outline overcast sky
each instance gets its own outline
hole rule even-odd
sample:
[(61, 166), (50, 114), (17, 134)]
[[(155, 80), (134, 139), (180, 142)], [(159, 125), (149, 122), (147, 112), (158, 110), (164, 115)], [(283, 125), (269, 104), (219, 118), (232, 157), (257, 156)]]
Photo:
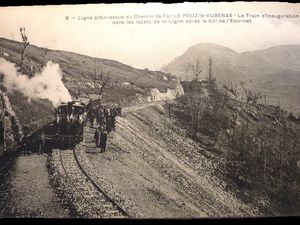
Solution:
[[(111, 16), (142, 15), (198, 13), (227, 13), (240, 14), (247, 13), (292, 14), (300, 15), (300, 4), (276, 3), (203, 3), (163, 4), (156, 3), (148, 4), (114, 4), (59, 6), (40, 6), (6, 7), (0, 8), (0, 37), (22, 41), (19, 30), (21, 26), (26, 27), (26, 33), (31, 44), (52, 49), (71, 51), (97, 57), (112, 59), (140, 68), (147, 68), (155, 70), (159, 70), (161, 66), (167, 63), (175, 57), (182, 54), (190, 47), (199, 43), (215, 43), (231, 48), (238, 52), (261, 49), (277, 45), (300, 44), (300, 19), (253, 19), (251, 24), (168, 24), (148, 24), (140, 25), (136, 24), (118, 25), (113, 25), (111, 20), (78, 21), (78, 16)], [(75, 17), (77, 18), (66, 20), (66, 16)]]

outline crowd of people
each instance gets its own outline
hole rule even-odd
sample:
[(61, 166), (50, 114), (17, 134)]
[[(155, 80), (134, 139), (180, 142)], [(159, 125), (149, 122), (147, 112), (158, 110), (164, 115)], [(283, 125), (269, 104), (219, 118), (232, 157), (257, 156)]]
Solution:
[(96, 146), (96, 147), (100, 148), (100, 153), (105, 152), (106, 148), (107, 139), (107, 135), (113, 130), (115, 131), (116, 116), (121, 116), (122, 107), (115, 105), (109, 108), (100, 104), (96, 109), (91, 109), (87, 115), (90, 122), (92, 128), (93, 127), (95, 123), (95, 121), (97, 126), (94, 135), (94, 139)]
[(38, 131), (31, 134), (29, 134), (29, 129), (28, 127), (24, 127), (23, 135), (22, 136), (19, 143), (19, 146), (22, 151), (24, 155), (24, 156), (29, 155), (30, 155), (30, 152), (37, 151), (38, 154), (44, 154), (45, 142), (45, 136), (43, 130)]

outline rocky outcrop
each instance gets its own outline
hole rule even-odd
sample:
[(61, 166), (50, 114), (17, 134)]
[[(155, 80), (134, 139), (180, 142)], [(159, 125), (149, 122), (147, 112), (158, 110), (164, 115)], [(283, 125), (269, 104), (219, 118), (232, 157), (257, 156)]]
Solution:
[(177, 85), (175, 88), (176, 89), (170, 89), (168, 88), (166, 93), (162, 93), (156, 88), (154, 88), (150, 89), (150, 95), (147, 99), (148, 102), (155, 101), (162, 101), (175, 99), (175, 98), (184, 94), (184, 91), (182, 86), (179, 81)]
[(1, 147), (0, 156), (4, 154), (7, 151), (14, 148), (17, 144), (22, 134), (22, 127), (19, 122), (18, 118), (12, 108), (12, 106), (6, 93), (0, 90), (1, 102), (1, 112), (2, 128), (1, 135), (3, 135), (3, 145), (1, 142)]

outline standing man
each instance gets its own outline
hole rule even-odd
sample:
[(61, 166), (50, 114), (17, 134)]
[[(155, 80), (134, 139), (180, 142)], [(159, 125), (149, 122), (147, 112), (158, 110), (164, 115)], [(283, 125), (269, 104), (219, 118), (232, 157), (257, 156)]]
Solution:
[(101, 132), (100, 139), (100, 146), (101, 150), (100, 151), (101, 153), (105, 152), (106, 148), (107, 140), (107, 132), (105, 124), (105, 120), (104, 122), (100, 129), (100, 134)]
[(117, 108), (118, 116), (121, 116), (119, 117), (123, 116), (121, 114), (122, 108), (119, 104)]
[(21, 148), (22, 146), (24, 156), (27, 154), (29, 157), (29, 144), (30, 146), (29, 138), (27, 132), (26, 130), (21, 138)]
[(97, 107), (95, 111), (95, 116), (96, 124), (99, 124), (99, 107)]
[(41, 131), (38, 138), (38, 154), (43, 154), (44, 152), (45, 142), (45, 138), (44, 133), (45, 132)]
[(104, 108), (104, 113), (103, 111), (106, 121), (107, 121), (109, 117), (109, 112), (107, 108)]
[(103, 123), (104, 113), (103, 114), (103, 110), (101, 107), (99, 110), (99, 126)]
[(100, 143), (100, 135), (99, 128), (96, 128), (94, 135), (94, 138), (96, 147), (99, 147)]
[(116, 116), (116, 114), (114, 113), (110, 115), (110, 123), (111, 127), (110, 130), (114, 130), (115, 131)]
[(108, 132), (106, 133), (110, 133), (112, 130), (112, 125), (113, 127), (112, 123), (113, 121), (112, 120), (112, 116), (113, 115), (109, 114), (108, 119), (106, 121), (106, 129), (104, 129)]
[(94, 115), (93, 108), (90, 112), (90, 117), (89, 117), (91, 125), (91, 127), (93, 127), (94, 119)]

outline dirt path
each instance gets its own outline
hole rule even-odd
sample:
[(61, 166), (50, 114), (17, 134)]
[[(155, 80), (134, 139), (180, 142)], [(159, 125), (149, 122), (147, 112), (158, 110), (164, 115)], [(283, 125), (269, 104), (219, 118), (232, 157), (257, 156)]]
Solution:
[(46, 169), (47, 154), (41, 155), (33, 154), (29, 156), (20, 155), (16, 160), (14, 167), (11, 172), (7, 182), (8, 184), (6, 192), (10, 196), (9, 200), (6, 204), (6, 211), (2, 217), (33, 217), (54, 218), (69, 217), (68, 210), (63, 209), (55, 195), (49, 183), (48, 173)]
[[(124, 109), (124, 116), (118, 118), (116, 131), (110, 134), (106, 153), (98, 154), (88, 154), (89, 159), (96, 169), (100, 177), (110, 183), (115, 190), (134, 201), (140, 214), (148, 218), (203, 217), (253, 216), (260, 214), (256, 208), (241, 201), (232, 193), (225, 190), (223, 182), (216, 178), (213, 174), (216, 162), (205, 157), (204, 150), (190, 139), (186, 138), (184, 132), (177, 127), (171, 119), (167, 118), (161, 104), (153, 103), (139, 106), (135, 106)], [(87, 147), (87, 152), (98, 152), (96, 148)], [(93, 132), (88, 132), (88, 136)]]
[(139, 105), (129, 106), (122, 109), (122, 113), (125, 114), (132, 112), (137, 111), (150, 106), (160, 105), (164, 102), (158, 101), (155, 102), (147, 103)]

